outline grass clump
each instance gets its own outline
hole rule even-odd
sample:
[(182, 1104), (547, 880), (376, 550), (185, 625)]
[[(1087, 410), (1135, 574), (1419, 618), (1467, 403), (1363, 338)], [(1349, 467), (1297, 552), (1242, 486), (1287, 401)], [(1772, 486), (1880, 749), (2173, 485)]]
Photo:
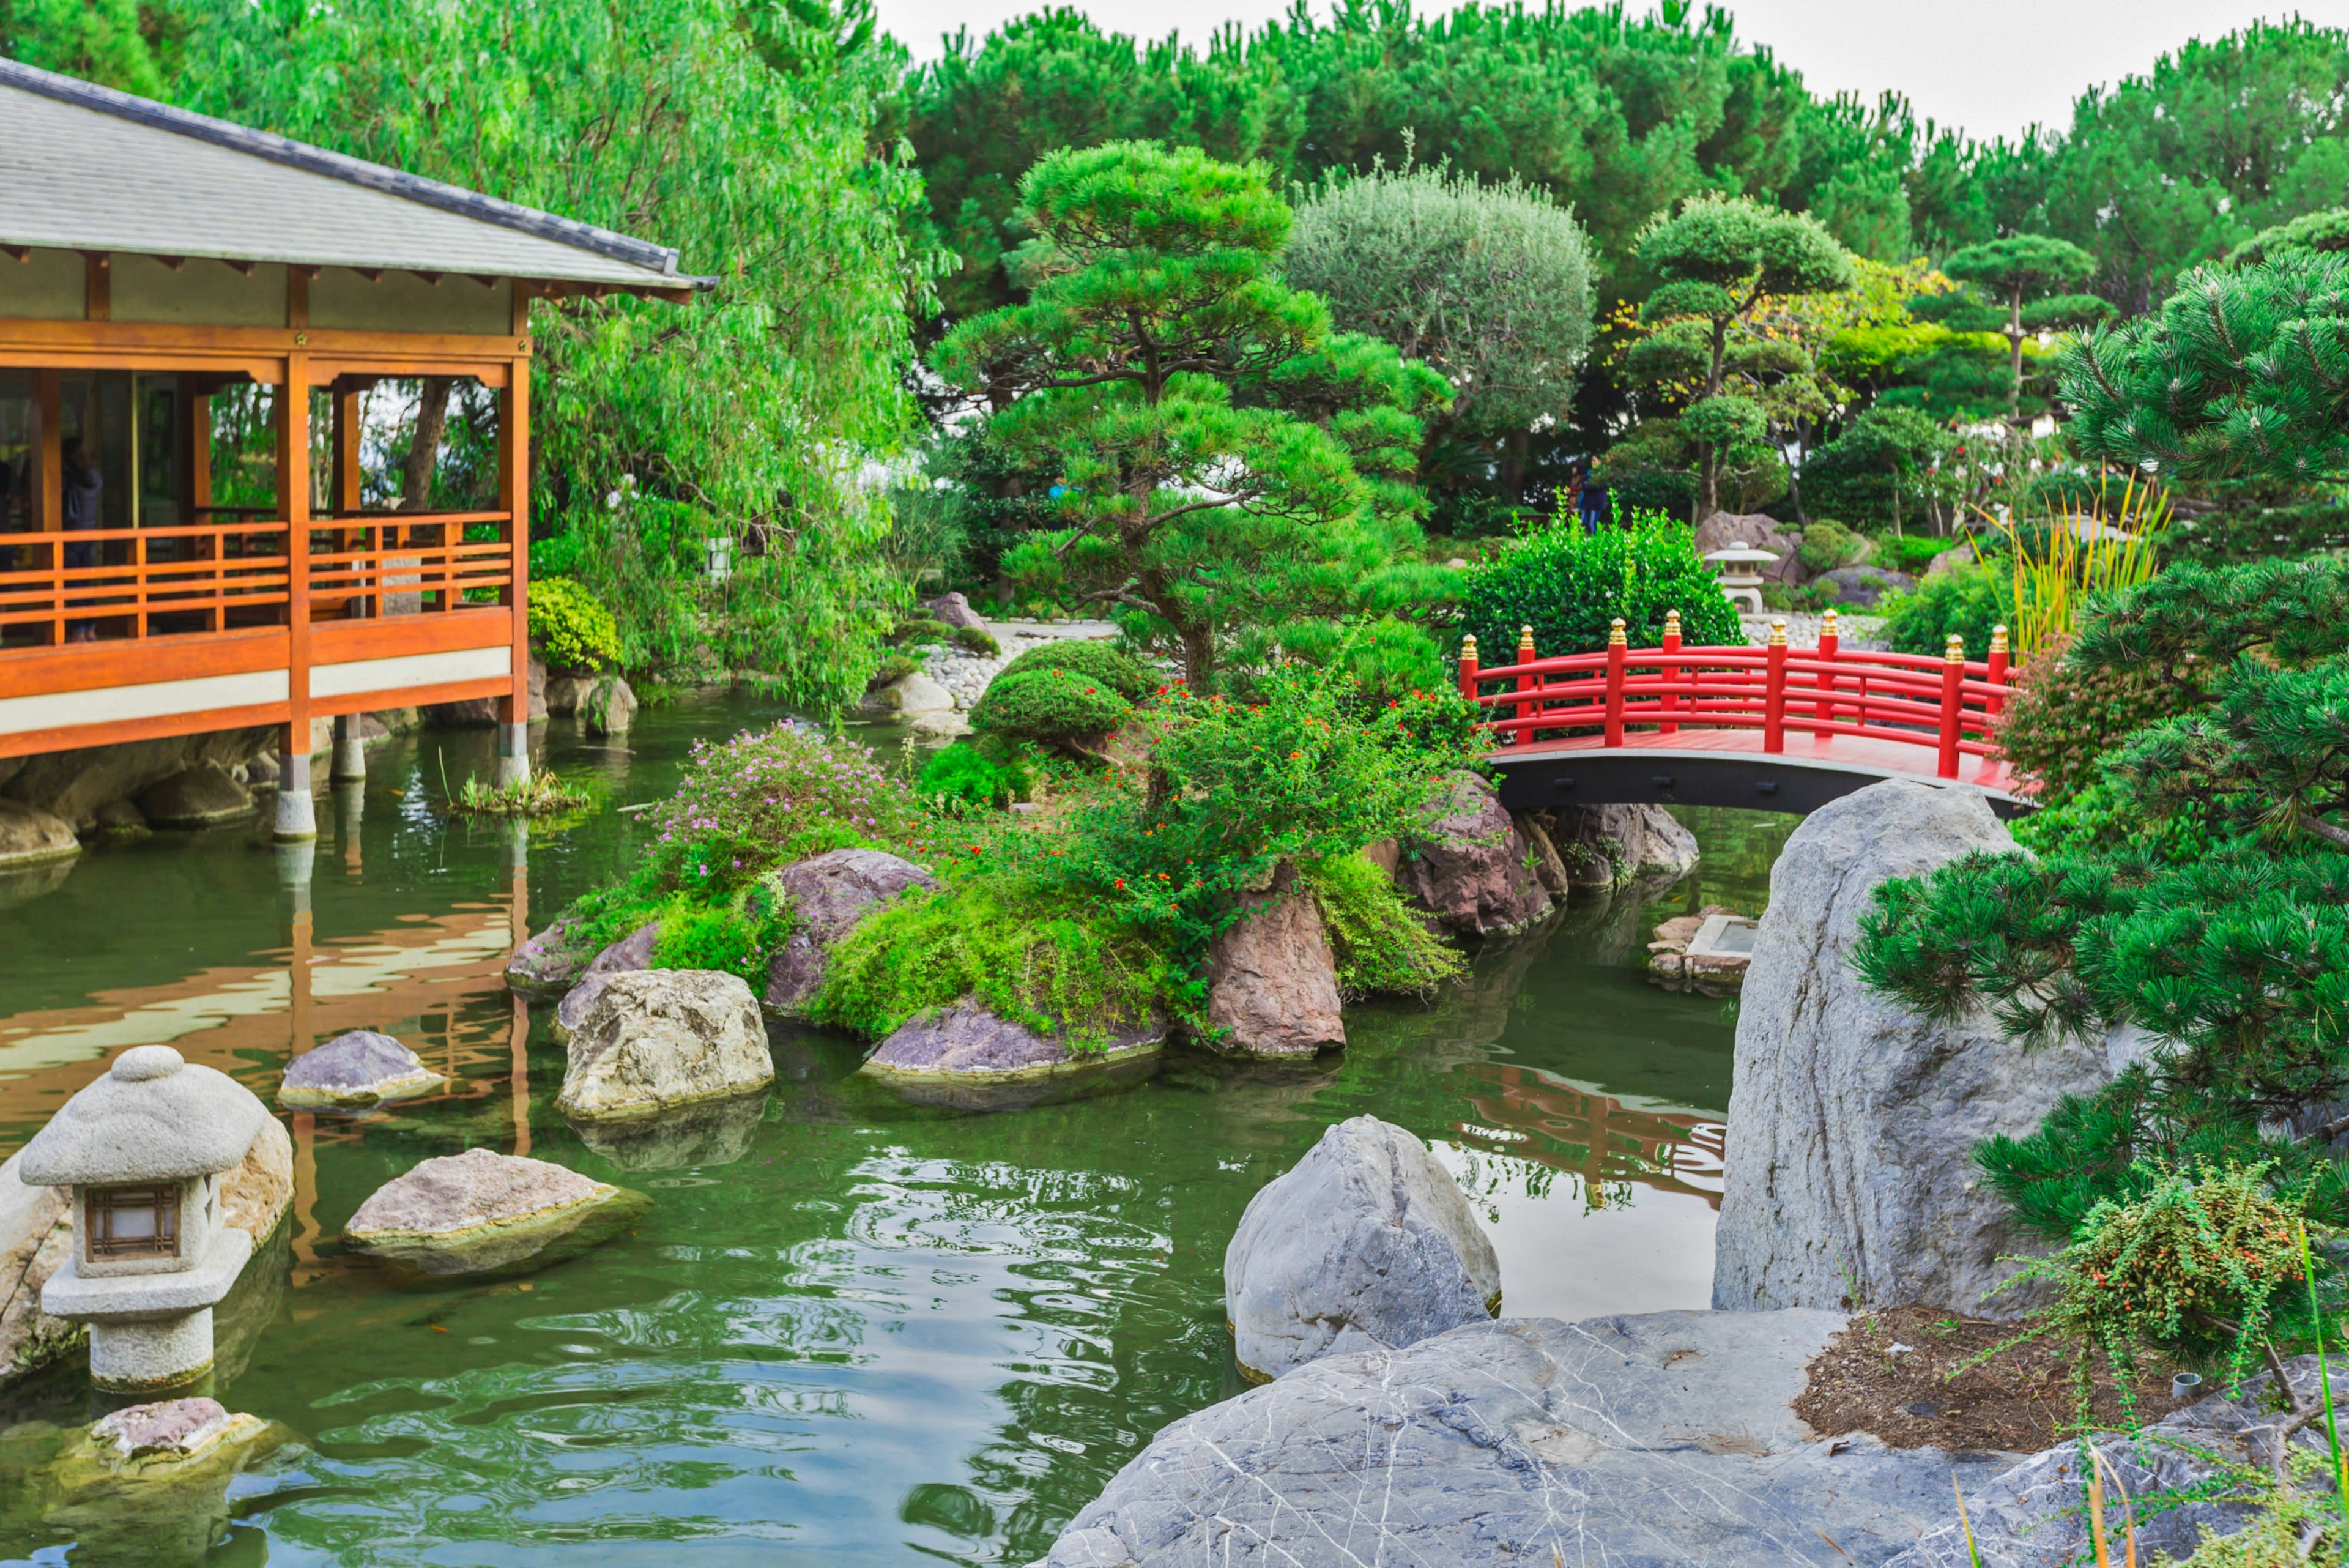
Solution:
[(952, 639), (955, 646), (966, 651), (989, 658), (997, 657), (1001, 649), (996, 639), (983, 628), (975, 626), (962, 626), (953, 628)]
[(1007, 749), (999, 756), (976, 745), (956, 744), (931, 754), (919, 774), (916, 787), (926, 805), (947, 813), (1001, 808), (1029, 796), (1034, 783), (1020, 756)]
[(912, 892), (872, 913), (832, 950), (812, 1017), (879, 1039), (911, 1019), (972, 996), (992, 1013), (1042, 1034), (1058, 1034), (1073, 1054), (1104, 1048), (1112, 1033), (1158, 1012), (1174, 977), (1146, 939), (1083, 901), (1021, 882), (983, 877), (962, 878), (950, 893)]
[(464, 784), (450, 800), (450, 809), (464, 815), (512, 817), (544, 817), (584, 808), (592, 804), (595, 796), (586, 789), (565, 783), (550, 770), (533, 770), (527, 779), (499, 784), (482, 783), (477, 775), (469, 774)]
[(1357, 852), (1303, 866), (1299, 877), (1314, 898), (1334, 953), (1340, 992), (1349, 997), (1384, 994), (1423, 994), (1465, 971), (1464, 960), (1438, 938), (1409, 906), (1384, 870)]

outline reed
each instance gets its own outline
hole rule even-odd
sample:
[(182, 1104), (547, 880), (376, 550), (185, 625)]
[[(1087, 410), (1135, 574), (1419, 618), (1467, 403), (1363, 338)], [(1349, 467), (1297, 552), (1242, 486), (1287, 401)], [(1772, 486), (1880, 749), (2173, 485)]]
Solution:
[[(2091, 594), (2143, 584), (2158, 571), (2159, 548), (2173, 518), (2168, 490), (2131, 475), (2117, 508), (2107, 514), (2074, 505), (2047, 512), (2034, 518), (1981, 514), (2006, 542), (2014, 607), (2013, 647), (2024, 658), (2069, 634), (2076, 626)], [(1975, 551), (1982, 559), (1979, 534)]]

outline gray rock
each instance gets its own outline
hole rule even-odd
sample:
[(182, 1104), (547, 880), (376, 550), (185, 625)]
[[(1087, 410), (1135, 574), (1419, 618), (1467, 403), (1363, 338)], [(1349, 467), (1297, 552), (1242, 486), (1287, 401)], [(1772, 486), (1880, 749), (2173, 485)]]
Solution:
[(1309, 891), (1297, 887), (1294, 867), (1283, 863), (1267, 891), (1250, 896), (1240, 917), (1216, 938), (1209, 950), (1207, 1020), (1212, 1031), (1200, 1043), (1219, 1054), (1250, 1058), (1309, 1057), (1322, 1048), (1342, 1046), (1346, 1041), (1334, 957), (1316, 903)]
[(1870, 786), (1814, 812), (1790, 837), (1776, 865), (1744, 982), (1738, 1023), (1713, 1301), (1722, 1310), (1918, 1303), (1958, 1312), (2018, 1314), (2033, 1303), (2018, 1292), (1984, 1296), (2014, 1272), (1998, 1257), (2030, 1249), (1971, 1161), (1974, 1145), (1995, 1133), (2020, 1137), (2034, 1129), (2064, 1093), (2090, 1093), (2107, 1077), (2102, 1049), (2066, 1044), (2024, 1054), (1983, 1013), (1936, 1023), (1868, 991), (1849, 963), (1858, 923), (1878, 882), (1923, 874), (1971, 850), (2013, 851), (2013, 840), (1977, 793), (1898, 780)]
[(1604, 888), (1630, 881), (1678, 878), (1694, 868), (1700, 851), (1694, 836), (1660, 805), (1618, 804), (1559, 808), (1553, 815), (1552, 840), (1576, 886)]
[(963, 594), (956, 590), (926, 601), (924, 607), (931, 618), (948, 627), (988, 629), (987, 623), (970, 606)]
[(1782, 524), (1766, 514), (1736, 514), (1723, 511), (1710, 515), (1696, 528), (1696, 548), (1701, 555), (1738, 545), (1769, 551), (1780, 556), (1776, 562), (1754, 564), (1751, 570), (1766, 580), (1798, 585), (1806, 576), (1799, 559), (1799, 535), (1785, 531)]
[(277, 1098), (287, 1108), (364, 1110), (385, 1102), (412, 1098), (436, 1091), (448, 1081), (443, 1075), (426, 1066), (414, 1052), (393, 1037), (368, 1031), (350, 1031), (295, 1058), (285, 1069)]
[(71, 858), (81, 849), (71, 824), (57, 815), (14, 800), (0, 799), (0, 869), (11, 870)]
[(355, 1249), (409, 1273), (432, 1276), (495, 1273), (539, 1261), (544, 1253), (575, 1239), (605, 1239), (609, 1231), (588, 1222), (616, 1207), (632, 1207), (625, 1191), (550, 1163), (478, 1148), (425, 1160), (370, 1195), (347, 1225), (347, 1238)]
[(792, 863), (774, 874), (770, 886), (792, 908), (795, 924), (791, 935), (771, 960), (761, 1002), (769, 1009), (790, 1013), (802, 1010), (822, 983), (831, 947), (878, 904), (915, 888), (936, 890), (942, 884), (931, 874), (896, 856), (868, 849), (842, 849)]
[(93, 825), (97, 811), (109, 802), (135, 797), (150, 784), (191, 768), (210, 766), (229, 773), (272, 755), (279, 736), (276, 726), (266, 726), (125, 742), (0, 760), (0, 794), (58, 816), (78, 827)]
[(249, 791), (222, 769), (207, 765), (183, 771), (150, 785), (138, 796), (138, 805), (147, 821), (159, 827), (197, 827), (234, 820), (251, 815), (255, 804)]
[(1161, 1063), (1167, 1029), (1162, 1018), (1112, 1030), (1110, 1038), (1095, 1047), (1073, 1051), (1058, 1035), (1044, 1035), (1001, 1018), (968, 997), (955, 1006), (905, 1023), (884, 1041), (861, 1069), (911, 1103), (974, 1110), (1008, 1109), (1073, 1098), (1132, 1085), (1155, 1074)]
[(634, 1119), (582, 1121), (572, 1125), (586, 1147), (616, 1167), (628, 1171), (652, 1171), (730, 1164), (748, 1154), (765, 1113), (768, 1096), (762, 1088), (746, 1094), (689, 1104)]
[(1822, 575), (1818, 581), (1836, 584), (1838, 607), (1873, 608), (1887, 592), (1909, 590), (1915, 587), (1915, 579), (1907, 574), (1866, 565), (1855, 565), (1837, 568)]
[(1765, 1314), (1669, 1313), (1587, 1320), (1515, 1319), (1463, 1326), (1406, 1348), (1330, 1356), (1169, 1426), (1070, 1523), (1039, 1568), (1413, 1568), (1518, 1563), (1538, 1568), (1839, 1568), (1878, 1563), (1949, 1511), (1952, 1473), (1970, 1490), (2007, 1461), (1956, 1463), (1935, 1449), (1894, 1452), (1866, 1437), (1818, 1443), (1788, 1407), (1806, 1385), (1806, 1366), (1844, 1321), (1837, 1314), (1788, 1312)]
[(556, 1009), (556, 1029), (566, 1034), (576, 1029), (595, 1000), (611, 978), (618, 974), (640, 971), (648, 969), (659, 931), (658, 921), (650, 922), (598, 952), (563, 997)]
[(765, 1088), (774, 1075), (760, 1005), (747, 983), (735, 974), (709, 971), (648, 970), (610, 976), (575, 1026), (568, 1045), (568, 1064), (556, 1108), (573, 1121), (618, 1120), (654, 1115), (683, 1105), (737, 1096)]
[(425, 727), (436, 729), (469, 729), (495, 727), (499, 721), (500, 698), (487, 697), (423, 706), (422, 711)]
[(956, 705), (953, 692), (931, 676), (920, 670), (915, 670), (881, 688), (867, 699), (867, 706), (909, 717), (924, 713), (952, 711)]
[(1529, 847), (1489, 782), (1474, 773), (1453, 774), (1427, 830), (1412, 837), (1397, 874), (1404, 891), (1448, 929), (1461, 935), (1505, 934), (1524, 929), (1551, 911), (1553, 901), (1527, 864)]
[(624, 733), (630, 728), (641, 704), (626, 680), (616, 674), (598, 678), (581, 699), (577, 711), (588, 734), (611, 735)]
[[(2254, 1510), (2231, 1499), (2241, 1492), (2230, 1472), (2266, 1468), (2273, 1452), (2271, 1425), (2279, 1418), (2266, 1397), (2272, 1375), (2248, 1377), (2235, 1398), (2213, 1395), (2147, 1426), (2141, 1435), (2098, 1433), (2095, 1446), (2106, 1462), (2107, 1521), (2116, 1519), (2120, 1491), (2139, 1501), (2134, 1518), (2138, 1563), (2184, 1561), (2205, 1539), (2233, 1534), (2255, 1521)], [(2043, 1450), (1966, 1492), (1964, 1523), (1955, 1517), (1954, 1499), (1942, 1523), (1893, 1560), (1886, 1568), (1972, 1568), (1977, 1552), (1982, 1568), (2058, 1568), (2092, 1560), (2085, 1523), (2086, 1483), (2077, 1440)], [(2318, 1361), (2311, 1355), (2286, 1363), (2294, 1390), (2307, 1401), (2320, 1399)], [(2215, 1482), (2218, 1496), (2151, 1510), (2142, 1501), (2156, 1495), (2187, 1496)], [(2322, 1420), (2295, 1434), (2294, 1444), (2314, 1454), (2325, 1449)], [(2349, 1400), (2349, 1367), (2332, 1374), (2335, 1401)], [(2114, 1562), (2120, 1561), (2120, 1534), (2113, 1530)]]
[(1261, 1377), (1276, 1377), (1322, 1356), (1379, 1347), (1401, 1348), (1455, 1327), (1493, 1318), (1500, 1305), (1500, 1275), (1494, 1249), (1449, 1174), (1413, 1133), (1368, 1115), (1331, 1126), (1296, 1166), (1260, 1189), (1249, 1202), (1226, 1253), (1226, 1306), (1241, 1369)]
[(533, 999), (548, 1000), (559, 998), (580, 981), (598, 953), (577, 941), (575, 922), (559, 919), (517, 947), (503, 972), (509, 989)]
[(545, 700), (548, 711), (552, 716), (571, 716), (578, 713), (588, 693), (595, 685), (596, 678), (591, 675), (556, 674), (549, 677), (545, 689)]
[(95, 826), (99, 832), (117, 837), (137, 837), (146, 836), (149, 830), (146, 817), (135, 803), (128, 800), (117, 800), (101, 806), (96, 814)]

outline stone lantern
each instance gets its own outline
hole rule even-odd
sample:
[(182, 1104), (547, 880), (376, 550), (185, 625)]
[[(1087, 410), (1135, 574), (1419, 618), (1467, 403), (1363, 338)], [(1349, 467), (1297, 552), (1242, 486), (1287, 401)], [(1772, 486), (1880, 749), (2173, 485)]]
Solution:
[(102, 1389), (147, 1393), (194, 1382), (211, 1369), (213, 1355), (212, 1308), (231, 1288), (253, 1251), (252, 1237), (222, 1219), (222, 1177), (240, 1164), (269, 1116), (258, 1098), (219, 1071), (188, 1064), (171, 1046), (146, 1044), (117, 1056), (107, 1075), (80, 1090), (24, 1148), (17, 1163), (25, 1183), (70, 1189), (72, 1254), (44, 1286), (40, 1305), (51, 1316), (89, 1324), (91, 1381)]

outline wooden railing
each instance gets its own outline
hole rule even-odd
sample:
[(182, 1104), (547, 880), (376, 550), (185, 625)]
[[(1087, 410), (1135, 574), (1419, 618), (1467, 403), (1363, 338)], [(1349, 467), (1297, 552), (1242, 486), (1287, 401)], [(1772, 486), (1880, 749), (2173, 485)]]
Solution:
[[(257, 519), (152, 527), (0, 534), (0, 642), (12, 647), (86, 639), (143, 639), (285, 622), (296, 584), (285, 522)], [(310, 526), (302, 576), (313, 618), (366, 618), (455, 609), (469, 601), (492, 600), (513, 580), (512, 545), (502, 540), (467, 540), (468, 524), (507, 523), (506, 513), (372, 514), (316, 520)], [(207, 510), (212, 518), (234, 515), (229, 509)]]
[(1522, 634), (1515, 663), (1482, 668), (1473, 637), (1464, 641), (1458, 670), (1461, 693), (1493, 715), (1484, 723), (1499, 748), (1530, 745), (1543, 739), (1598, 735), (1604, 746), (1620, 746), (1630, 729), (1671, 734), (1685, 730), (1759, 730), (1764, 753), (1782, 753), (1789, 732), (1820, 737), (1854, 736), (1936, 749), (1938, 776), (1956, 778), (1961, 755), (1991, 755), (1993, 731), (2009, 692), (2006, 630), (1997, 628), (1986, 662), (1967, 662), (1955, 635), (1942, 659), (1886, 652), (1843, 652), (1831, 619), (1816, 653), (1793, 653), (1779, 622), (1767, 647), (1682, 647), (1676, 614), (1669, 618), (1661, 647), (1632, 650), (1619, 618), (1604, 652), (1538, 658), (1528, 628)]

